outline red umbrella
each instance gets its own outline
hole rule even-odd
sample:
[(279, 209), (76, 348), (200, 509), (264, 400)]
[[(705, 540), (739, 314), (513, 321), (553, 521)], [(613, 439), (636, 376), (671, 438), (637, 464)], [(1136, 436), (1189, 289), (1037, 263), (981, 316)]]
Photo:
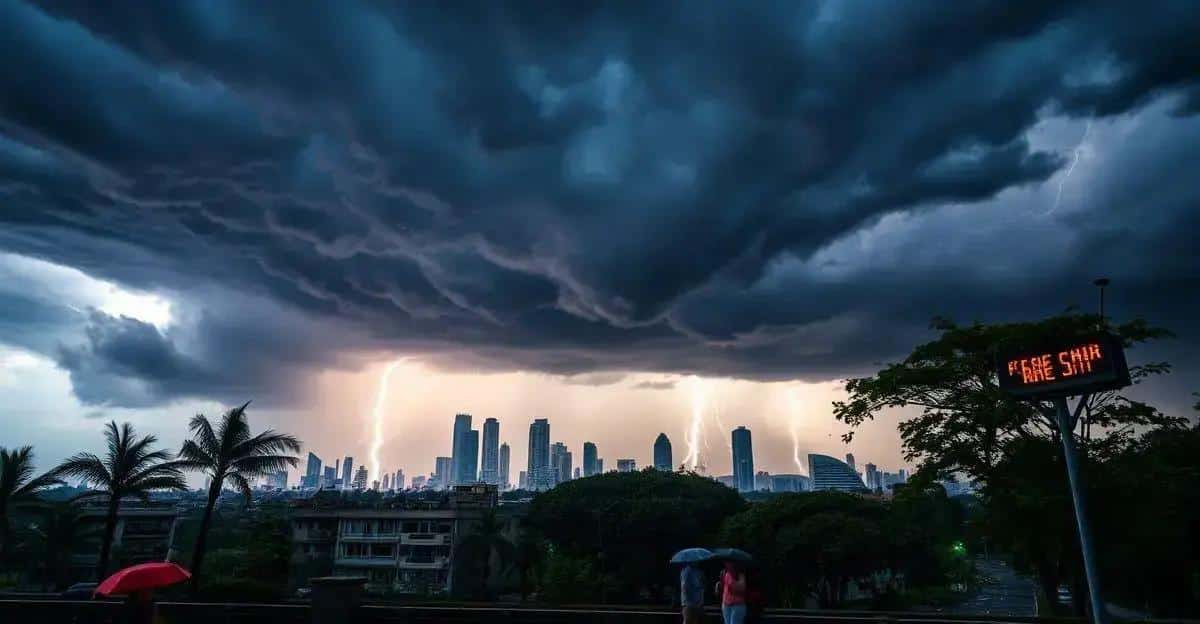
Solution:
[(191, 578), (190, 572), (176, 564), (167, 562), (150, 562), (136, 565), (119, 570), (106, 579), (96, 588), (95, 593), (102, 596), (107, 596), (115, 594), (129, 594), (140, 591), (153, 589), (178, 583)]

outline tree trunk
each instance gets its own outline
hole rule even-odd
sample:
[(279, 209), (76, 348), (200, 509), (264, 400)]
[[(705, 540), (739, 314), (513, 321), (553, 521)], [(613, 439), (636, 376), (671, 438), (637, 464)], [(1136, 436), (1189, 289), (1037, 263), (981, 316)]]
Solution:
[(206, 549), (207, 536), (210, 526), (212, 513), (220, 493), (220, 480), (214, 479), (209, 491), (205, 508), (195, 543), (191, 564), (191, 591), (194, 596), (198, 592), (201, 574), (201, 568)]
[(104, 533), (99, 560), (97, 568), (97, 582), (103, 581), (107, 576), (107, 572), (111, 551), (112, 544), (114, 539), (120, 501), (120, 495), (116, 492), (111, 493), (106, 515)]
[(8, 548), (10, 539), (10, 532), (11, 528), (6, 507), (0, 507), (0, 564), (7, 563)]

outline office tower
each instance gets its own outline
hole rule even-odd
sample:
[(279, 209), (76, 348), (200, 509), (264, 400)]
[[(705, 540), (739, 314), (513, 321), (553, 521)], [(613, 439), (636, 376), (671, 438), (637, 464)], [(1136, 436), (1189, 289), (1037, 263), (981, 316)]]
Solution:
[(449, 487), (450, 483), (450, 476), (453, 464), (453, 458), (441, 456), (435, 458), (435, 470), (433, 476), (434, 483), (430, 483), (431, 487), (439, 489), (445, 489)]
[(750, 430), (743, 426), (740, 426), (732, 432), (732, 452), (733, 472), (738, 491), (745, 492), (752, 491), (754, 487), (754, 468), (752, 443)]
[(527, 471), (519, 471), (518, 480), (518, 489), (524, 490), (528, 489), (527, 476)]
[(390, 489), (390, 476), (388, 473), (384, 473), (382, 480), (382, 491), (386, 491)]
[(592, 442), (588, 441), (583, 443), (583, 453), (582, 462), (583, 474), (585, 477), (595, 475), (601, 472), (598, 463), (597, 446)]
[(322, 462), (320, 458), (310, 451), (307, 458), (306, 471), (304, 476), (301, 480), (301, 487), (305, 489), (315, 489), (320, 485)]
[(425, 485), (426, 481), (426, 477), (422, 475), (417, 475), (413, 477), (411, 485), (413, 490), (421, 490)]
[(396, 471), (394, 475), (392, 483), (395, 490), (400, 491), (404, 490), (405, 480), (405, 476), (402, 469)]
[(865, 466), (865, 478), (867, 489), (876, 490), (881, 489), (880, 474), (876, 465), (868, 462)]
[(487, 418), (482, 427), (480, 470), (479, 480), (484, 483), (498, 485), (500, 480), (499, 469), (499, 422), (494, 418)]
[(550, 463), (550, 427), (547, 419), (534, 419), (529, 428), (529, 446), (527, 466), (527, 484), (531, 490), (546, 490), (551, 486), (552, 472), (552, 467)]
[(358, 490), (363, 490), (367, 487), (368, 475), (367, 469), (361, 464), (355, 473), (355, 476), (353, 482), (353, 487)]
[(470, 429), (472, 422), (472, 416), (469, 414), (456, 414), (452, 432), (452, 462), (448, 485), (456, 485), (461, 482), (458, 473), (464, 459), (464, 454), (461, 449), (466, 434)]
[(867, 489), (860, 477), (848, 464), (834, 458), (817, 454), (809, 454), (809, 470), (815, 490), (860, 491)]
[(766, 471), (758, 471), (755, 475), (755, 491), (766, 491), (770, 490), (771, 475)]
[(777, 474), (770, 476), (770, 491), (775, 492), (799, 492), (811, 490), (811, 480), (803, 475), (793, 474)]
[(509, 444), (505, 443), (500, 445), (498, 455), (498, 483), (501, 491), (507, 490), (511, 487), (510, 476), (510, 449)]
[(604, 462), (603, 458), (597, 458), (596, 463), (596, 474), (600, 474), (604, 472)]
[(323, 470), (323, 474), (322, 487), (326, 489), (330, 489), (334, 487), (336, 479), (336, 465), (334, 466), (326, 466)]
[(282, 490), (287, 490), (287, 483), (288, 475), (287, 471), (278, 471), (273, 474), (271, 482), (272, 487)]
[(353, 484), (353, 476), (352, 472), (353, 466), (353, 458), (350, 456), (346, 456), (343, 461), (341, 479), (343, 489), (351, 489)]
[(655, 440), (653, 447), (653, 465), (656, 470), (669, 471), (673, 469), (671, 444), (665, 433), (660, 433)]
[(549, 460), (551, 469), (550, 487), (566, 480), (561, 471), (562, 466), (561, 461), (562, 456), (567, 452), (567, 448), (562, 442), (556, 442), (550, 446), (550, 456)]
[(371, 489), (374, 491), (379, 491), (380, 489), (380, 482), (377, 478), (376, 480), (372, 480), (371, 485)]
[(462, 454), (458, 472), (459, 484), (470, 484), (478, 482), (478, 471), (480, 430), (468, 430), (463, 436), (461, 447)]
[(575, 467), (573, 470), (573, 479), (577, 479), (581, 478), (581, 472), (580, 467)]
[(847, 453), (845, 457), (847, 458), (845, 463), (849, 466), (852, 471), (857, 471), (854, 455), (851, 453)]
[(908, 474), (907, 470), (902, 468), (898, 470), (898, 482), (902, 484), (907, 482)]
[(634, 459), (617, 459), (617, 468), (618, 472), (634, 472), (636, 469), (636, 463)]

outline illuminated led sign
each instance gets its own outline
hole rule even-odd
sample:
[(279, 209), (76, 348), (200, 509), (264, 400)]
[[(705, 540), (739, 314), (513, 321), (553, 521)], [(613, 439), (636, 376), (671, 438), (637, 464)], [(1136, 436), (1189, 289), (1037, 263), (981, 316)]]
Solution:
[(1117, 337), (1106, 333), (1099, 333), (1068, 340), (1048, 341), (1035, 346), (1019, 346), (1002, 350), (997, 360), (997, 371), (1000, 389), (1013, 395), (1030, 398), (1049, 398), (1083, 394), (1119, 388), (1130, 384), (1130, 380), (1121, 342)]

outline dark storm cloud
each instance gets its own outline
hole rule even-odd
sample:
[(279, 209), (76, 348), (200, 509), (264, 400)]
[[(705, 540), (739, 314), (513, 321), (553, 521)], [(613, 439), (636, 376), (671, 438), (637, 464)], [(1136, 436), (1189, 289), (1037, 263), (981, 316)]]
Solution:
[[(372, 349), (421, 353), (448, 367), (530, 368), (569, 376), (622, 369), (772, 378), (826, 378), (860, 372), (918, 340), (930, 315), (1013, 319), (1062, 309), (1061, 284), (1090, 278), (1089, 258), (1127, 258), (1129, 289), (1146, 293), (1146, 314), (1194, 318), (1195, 305), (1149, 285), (1197, 286), (1197, 256), (1185, 233), (1194, 230), (1198, 194), (1184, 163), (1197, 161), (1194, 134), (1200, 58), (1195, 3), (762, 3), (747, 7), (709, 3), (438, 4), (181, 2), (93, 4), (0, 2), (0, 52), (11, 61), (0, 66), (0, 250), (41, 257), (130, 287), (172, 293), (183, 309), (200, 310), (166, 335), (128, 319), (92, 318), (83, 341), (64, 347), (59, 359), (85, 401), (125, 403), (287, 385), (292, 376)], [(1082, 210), (1045, 216), (1028, 210), (1033, 191), (1073, 162), (1069, 144), (1030, 136), (1049, 117), (1144, 118), (1129, 156), (1114, 153), (1102, 169), (1115, 187)], [(1003, 261), (951, 242), (966, 232), (983, 247), (1009, 240), (1067, 244), (1075, 262)], [(906, 252), (891, 263), (866, 261), (868, 234)], [(889, 229), (899, 213), (921, 227), (898, 234)], [(1151, 219), (1129, 206), (1154, 193)], [(240, 292), (269, 303), (250, 307), (229, 304)], [(1013, 301), (1048, 301), (1035, 311)], [(972, 217), (938, 212), (959, 205)]]

